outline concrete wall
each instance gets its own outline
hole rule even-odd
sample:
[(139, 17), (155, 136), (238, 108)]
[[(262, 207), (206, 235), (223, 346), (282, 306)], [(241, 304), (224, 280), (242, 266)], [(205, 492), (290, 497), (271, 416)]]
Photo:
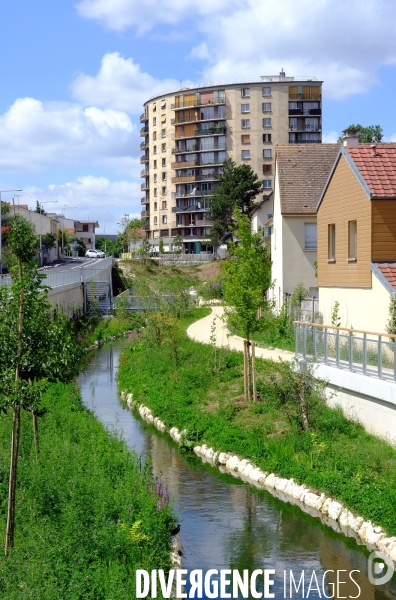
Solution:
[(324, 323), (331, 324), (332, 313), (335, 301), (339, 301), (339, 314), (342, 327), (351, 327), (362, 330), (382, 333), (386, 333), (386, 326), (388, 319), (388, 311), (390, 299), (390, 293), (373, 273), (372, 276), (372, 289), (339, 287), (319, 287), (319, 309), (323, 316)]

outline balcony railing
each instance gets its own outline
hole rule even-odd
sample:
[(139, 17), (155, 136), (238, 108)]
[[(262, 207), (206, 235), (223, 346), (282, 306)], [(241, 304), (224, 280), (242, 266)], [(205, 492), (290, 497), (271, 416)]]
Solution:
[(226, 146), (227, 145), (223, 144), (220, 146), (210, 145), (203, 148), (198, 147), (198, 144), (195, 144), (194, 147), (188, 149), (172, 148), (172, 154), (182, 154), (193, 153), (211, 151), (224, 151), (226, 150)]
[(218, 105), (225, 104), (226, 100), (226, 97), (222, 95), (217, 97), (216, 99), (211, 99), (206, 101), (198, 100), (199, 99), (189, 100), (185, 101), (181, 100), (177, 103), (171, 105), (171, 110), (176, 110), (190, 107), (199, 106)]
[(140, 147), (141, 150), (145, 150), (148, 149), (149, 145), (149, 144), (148, 140), (144, 140), (146, 141), (141, 142)]
[(147, 197), (142, 197), (141, 200), (141, 204), (147, 204), (149, 203), (149, 199), (145, 198)]
[(173, 169), (184, 168), (193, 167), (200, 163), (197, 162), (199, 161), (191, 161), (177, 162), (178, 161), (171, 163), (171, 168)]
[(198, 204), (194, 204), (196, 205), (192, 205), (183, 207), (178, 206), (174, 207), (172, 207), (172, 213), (178, 213), (197, 212), (202, 213), (210, 211), (208, 207), (198, 207)]
[(308, 143), (314, 144), (318, 144), (322, 143), (321, 139), (317, 139), (319, 140), (289, 140), (289, 144), (310, 144)]
[(214, 173), (212, 174), (203, 175), (199, 175), (177, 176), (172, 178), (171, 181), (173, 183), (184, 183), (204, 181), (211, 180), (216, 181), (219, 176), (223, 173)]
[(146, 127), (141, 128), (140, 132), (140, 136), (145, 136), (149, 131), (149, 130), (148, 126), (144, 126)]
[(224, 135), (226, 132), (226, 127), (209, 127), (211, 128), (203, 129), (196, 129), (195, 132), (195, 136), (212, 135)]
[(144, 113), (143, 112), (140, 116), (140, 122), (143, 123), (148, 121), (149, 119), (148, 115)]
[(176, 192), (172, 192), (172, 198), (183, 198), (200, 197), (209, 196), (213, 195), (214, 191), (215, 190), (196, 190), (196, 193), (192, 194), (182, 193)]
[(141, 185), (141, 191), (145, 191), (149, 190), (149, 184), (150, 183), (146, 182), (142, 184)]
[(320, 116), (321, 114), (321, 109), (319, 108), (317, 109), (306, 109), (308, 110), (300, 109), (289, 109), (289, 115), (292, 116), (299, 116), (297, 115), (306, 116), (311, 116), (309, 115), (316, 116)]
[(294, 325), (295, 329), (295, 353), (297, 357), (304, 359), (308, 356), (312, 356), (317, 362), (363, 375), (390, 381), (396, 381), (396, 344), (394, 335), (383, 333), (377, 333), (338, 327), (295, 321)]
[(321, 94), (315, 95), (317, 94), (313, 94), (293, 93), (289, 93), (289, 100), (293, 100), (314, 101), (320, 101), (321, 99)]
[(144, 231), (149, 231), (150, 229), (150, 225), (151, 224), (147, 223), (143, 225), (141, 229)]
[(148, 210), (145, 210), (141, 211), (141, 216), (142, 218), (149, 217), (150, 215), (150, 211)]
[(149, 162), (149, 156), (147, 155), (143, 155), (142, 157), (141, 155), (140, 162), (142, 164), (144, 164)]
[(212, 221), (208, 219), (196, 219), (196, 226), (209, 227), (213, 225), (213, 221)]
[(149, 172), (148, 169), (143, 169), (140, 173), (140, 177), (145, 177), (147, 176)]

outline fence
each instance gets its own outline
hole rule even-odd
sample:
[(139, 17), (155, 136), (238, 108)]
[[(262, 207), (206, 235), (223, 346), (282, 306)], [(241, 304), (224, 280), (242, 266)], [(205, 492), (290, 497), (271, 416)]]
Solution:
[(187, 266), (196, 264), (200, 264), (214, 261), (215, 257), (214, 257), (213, 253), (207, 252), (202, 252), (199, 254), (168, 254), (160, 255), (160, 264), (164, 266)]
[(295, 351), (296, 357), (303, 358), (312, 357), (319, 363), (360, 374), (390, 381), (396, 381), (396, 335), (382, 333), (370, 332), (298, 321), (294, 321), (295, 333)]

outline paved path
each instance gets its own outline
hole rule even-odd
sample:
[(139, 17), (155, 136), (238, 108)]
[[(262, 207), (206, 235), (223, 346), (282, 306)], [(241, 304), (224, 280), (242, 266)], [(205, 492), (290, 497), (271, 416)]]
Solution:
[[(210, 344), (211, 329), (214, 318), (216, 325), (216, 345), (220, 347), (228, 345), (231, 349), (243, 352), (243, 338), (231, 334), (227, 337), (229, 333), (225, 323), (221, 319), (225, 309), (221, 306), (212, 306), (212, 313), (206, 317), (195, 322), (187, 330), (187, 334), (190, 338), (202, 343)], [(277, 349), (272, 350), (263, 348), (256, 347), (256, 357), (270, 359), (277, 361), (280, 357), (284, 360), (290, 360), (294, 357), (294, 353), (288, 351)]]

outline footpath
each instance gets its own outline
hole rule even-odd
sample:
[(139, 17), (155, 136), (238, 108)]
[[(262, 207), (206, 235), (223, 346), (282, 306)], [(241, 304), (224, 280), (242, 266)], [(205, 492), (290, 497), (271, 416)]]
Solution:
[[(230, 349), (243, 352), (243, 338), (239, 336), (233, 335), (228, 330), (224, 320), (222, 318), (224, 314), (224, 307), (220, 306), (211, 306), (212, 311), (210, 315), (193, 323), (187, 330), (187, 335), (194, 340), (206, 344), (211, 344), (212, 328), (214, 320), (215, 326), (216, 346), (220, 347), (229, 346)], [(256, 357), (277, 361), (281, 359), (289, 361), (294, 357), (294, 353), (285, 350), (275, 349), (260, 348), (256, 345)]]

